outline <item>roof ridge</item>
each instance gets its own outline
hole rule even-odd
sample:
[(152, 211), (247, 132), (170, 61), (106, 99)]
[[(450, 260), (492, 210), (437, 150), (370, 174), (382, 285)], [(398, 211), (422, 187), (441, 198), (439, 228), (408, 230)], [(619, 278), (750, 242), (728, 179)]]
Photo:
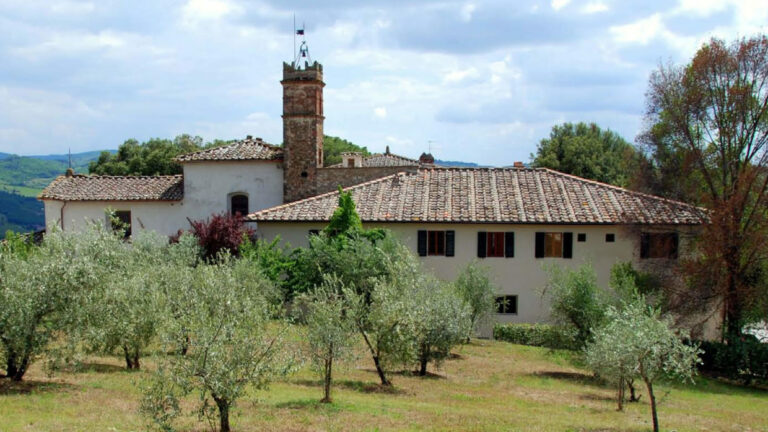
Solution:
[(662, 197), (642, 192), (636, 191), (626, 188), (595, 180), (581, 177), (571, 174), (565, 173), (545, 167), (537, 167), (529, 169), (545, 171), (557, 175), (570, 178), (587, 183), (595, 184), (595, 185), (619, 191), (637, 195), (656, 200), (695, 208), (704, 211), (709, 211), (705, 208), (680, 201)]

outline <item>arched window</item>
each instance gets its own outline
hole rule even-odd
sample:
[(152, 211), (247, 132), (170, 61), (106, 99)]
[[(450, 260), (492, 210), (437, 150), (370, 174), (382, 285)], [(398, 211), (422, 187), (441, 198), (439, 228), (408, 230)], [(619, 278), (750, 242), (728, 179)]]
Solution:
[(243, 194), (236, 194), (231, 196), (230, 209), (233, 216), (239, 213), (242, 217), (248, 214), (248, 196)]

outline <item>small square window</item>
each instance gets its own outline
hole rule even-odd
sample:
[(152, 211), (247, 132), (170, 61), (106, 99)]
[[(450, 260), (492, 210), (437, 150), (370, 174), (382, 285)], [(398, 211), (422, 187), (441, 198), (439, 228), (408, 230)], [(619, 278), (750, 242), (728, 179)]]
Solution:
[(585, 242), (586, 240), (586, 234), (584, 233), (578, 233), (577, 236), (577, 241), (580, 242)]
[(131, 237), (132, 233), (131, 226), (131, 211), (115, 211), (114, 216), (111, 221), (111, 228), (115, 231), (119, 230), (123, 230), (123, 237), (127, 239)]
[(607, 233), (605, 237), (605, 241), (609, 243), (615, 242), (615, 234), (613, 233)]
[(319, 234), (320, 231), (317, 229), (310, 229), (309, 231), (309, 235), (312, 236), (320, 235)]
[(517, 314), (517, 295), (507, 295), (501, 296), (495, 298), (496, 304), (496, 314), (506, 314), (510, 315)]

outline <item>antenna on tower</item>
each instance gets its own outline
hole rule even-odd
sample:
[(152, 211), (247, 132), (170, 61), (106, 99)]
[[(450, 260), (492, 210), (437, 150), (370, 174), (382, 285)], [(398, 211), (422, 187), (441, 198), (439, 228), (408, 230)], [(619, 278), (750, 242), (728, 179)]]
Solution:
[(71, 169), (72, 169), (72, 163), (71, 148), (68, 148), (68, 168)]
[[(303, 23), (300, 29), (296, 29), (295, 16), (294, 14), (294, 60), (293, 64), (296, 69), (301, 69), (300, 59), (304, 59), (305, 67), (312, 61), (309, 53), (309, 49), (305, 37), (305, 24)], [(296, 48), (296, 36), (301, 36), (302, 40), (298, 48), (298, 54)]]

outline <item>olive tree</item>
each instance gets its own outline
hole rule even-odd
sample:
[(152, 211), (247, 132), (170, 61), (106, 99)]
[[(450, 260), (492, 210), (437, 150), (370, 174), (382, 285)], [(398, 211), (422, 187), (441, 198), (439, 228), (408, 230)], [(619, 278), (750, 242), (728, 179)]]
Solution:
[(576, 341), (579, 346), (583, 346), (592, 339), (592, 330), (602, 324), (609, 299), (605, 291), (598, 286), (596, 273), (590, 264), (585, 264), (574, 270), (552, 265), (545, 268), (549, 276), (542, 295), (550, 300), (550, 314), (553, 320), (559, 324), (573, 328), (577, 331)]
[[(198, 395), (197, 413), (202, 418), (218, 418), (220, 431), (230, 431), (230, 411), (237, 399), (243, 395), (247, 387), (263, 389), (276, 377), (284, 375), (291, 371), (294, 364), (292, 355), (287, 351), (284, 342), (286, 326), (270, 323), (270, 308), (259, 287), (269, 290), (270, 283), (262, 276), (255, 276), (249, 281), (244, 281), (235, 276), (234, 266), (228, 259), (219, 259), (217, 264), (201, 265), (191, 270), (192, 277), (183, 281), (190, 284), (185, 294), (186, 302), (183, 309), (175, 311), (163, 328), (162, 340), (166, 349), (173, 351), (173, 355), (160, 358), (157, 371), (146, 386), (141, 410), (159, 426), (168, 429), (171, 423), (180, 412), (178, 398), (193, 393)], [(185, 355), (181, 353), (180, 347), (186, 347)]]
[(471, 336), (470, 332), (476, 331), (478, 326), (486, 320), (494, 310), (495, 304), (495, 296), (497, 289), (491, 281), (486, 268), (473, 261), (462, 269), (456, 280), (454, 285), (457, 293), (469, 307), (469, 313), (471, 324), (467, 332), (467, 336)]
[(413, 327), (419, 375), (425, 377), (427, 370), (427, 365), (431, 362), (438, 366), (449, 356), (450, 350), (465, 339), (471, 328), (470, 307), (463, 301), (451, 287), (430, 275), (423, 275), (414, 287), (415, 291), (411, 297), (411, 304), (415, 311), (410, 315), (414, 318)]
[[(651, 410), (654, 432), (659, 430), (656, 401), (653, 384), (663, 377), (691, 380), (696, 371), (696, 365), (701, 362), (698, 357), (700, 349), (682, 343), (681, 334), (671, 329), (671, 323), (668, 319), (662, 318), (659, 310), (648, 306), (640, 295), (635, 301), (630, 302), (619, 308), (612, 306), (607, 309), (605, 324), (595, 330), (594, 340), (586, 345), (586, 359), (591, 368), (601, 376), (618, 383), (623, 380), (636, 378), (642, 380), (647, 388)], [(621, 393), (618, 401), (621, 407)]]
[(82, 324), (83, 306), (98, 286), (108, 277), (110, 270), (116, 266), (125, 246), (114, 234), (100, 225), (94, 224), (82, 232), (64, 232), (54, 229), (45, 236), (41, 245), (22, 254), (7, 250), (0, 252), (0, 357), (5, 365), (6, 375), (13, 380), (20, 381), (33, 361), (42, 354), (53, 354), (48, 343), (58, 336)]
[(332, 375), (335, 362), (351, 358), (354, 353), (354, 346), (353, 337), (356, 331), (348, 314), (348, 304), (344, 296), (344, 285), (336, 276), (330, 275), (312, 294), (302, 296), (299, 302), (307, 308), (304, 314), (307, 326), (307, 332), (308, 352), (311, 358), (314, 369), (319, 372), (322, 377), (324, 386), (324, 395), (321, 402), (328, 403), (332, 401), (331, 395)]

